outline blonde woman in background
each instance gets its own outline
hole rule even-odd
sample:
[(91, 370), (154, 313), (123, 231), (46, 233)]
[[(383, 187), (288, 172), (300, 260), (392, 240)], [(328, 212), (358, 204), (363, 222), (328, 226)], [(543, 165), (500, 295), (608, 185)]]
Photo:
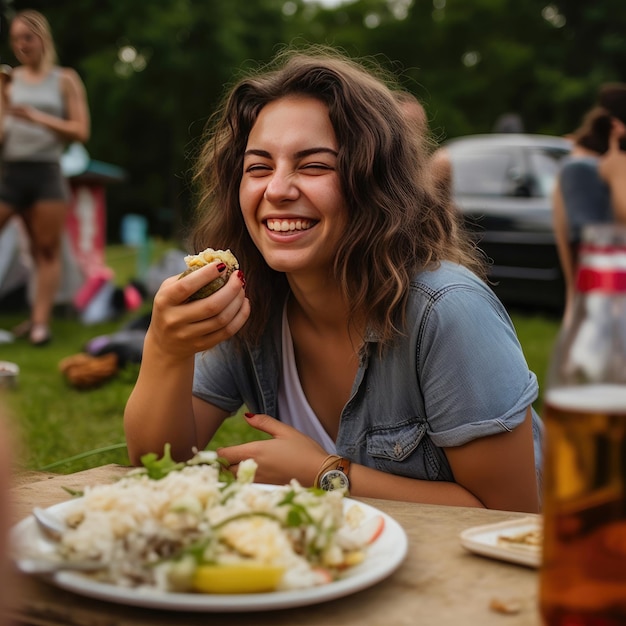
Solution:
[(49, 323), (61, 276), (61, 241), (70, 199), (69, 188), (61, 172), (60, 159), (66, 144), (74, 141), (83, 142), (88, 141), (90, 130), (89, 112), (83, 83), (74, 69), (56, 66), (56, 51), (48, 22), (42, 14), (32, 9), (16, 13), (10, 27), (10, 45), (19, 64), (5, 80), (3, 112), (2, 172), (0, 182), (0, 230), (16, 214), (22, 218), (29, 237), (36, 274), (34, 298), (30, 319), (15, 330), (16, 335), (27, 335), (33, 345), (43, 345), (51, 339)]

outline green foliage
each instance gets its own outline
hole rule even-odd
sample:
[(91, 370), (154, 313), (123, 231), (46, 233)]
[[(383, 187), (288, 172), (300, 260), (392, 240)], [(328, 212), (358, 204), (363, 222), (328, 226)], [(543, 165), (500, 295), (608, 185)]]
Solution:
[[(500, 114), (513, 110), (520, 113), (529, 132), (563, 134), (574, 130), (602, 82), (626, 79), (626, 15), (622, 0), (586, 2), (531, 0), (349, 0), (331, 10), (309, 0), (152, 0), (143, 3), (124, 0), (4, 0), (12, 9), (35, 8), (45, 13), (51, 24), (62, 64), (76, 68), (86, 83), (94, 129), (87, 147), (94, 158), (114, 163), (128, 170), (128, 181), (109, 188), (110, 238), (117, 241), (120, 215), (130, 211), (148, 216), (153, 234), (169, 227), (159, 222), (164, 208), (173, 213), (175, 229), (188, 219), (193, 198), (188, 171), (206, 122), (218, 106), (224, 89), (243, 67), (268, 60), (279, 46), (293, 41), (323, 43), (343, 49), (353, 56), (373, 56), (398, 73), (402, 83), (422, 99), (438, 139), (477, 132), (489, 132)], [(125, 45), (133, 48), (138, 58), (125, 64), (118, 57)], [(3, 28), (0, 45), (3, 62), (13, 62)]]

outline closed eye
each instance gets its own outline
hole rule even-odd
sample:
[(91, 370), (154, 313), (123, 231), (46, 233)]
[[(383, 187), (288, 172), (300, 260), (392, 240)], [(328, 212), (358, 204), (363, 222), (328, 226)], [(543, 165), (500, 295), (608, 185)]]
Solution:
[(328, 171), (334, 171), (335, 168), (327, 164), (323, 163), (309, 163), (301, 166), (301, 169), (309, 171), (314, 171), (318, 170), (323, 172)]
[(253, 164), (246, 167), (244, 171), (249, 174), (260, 176), (269, 174), (272, 170), (271, 166), (264, 164)]

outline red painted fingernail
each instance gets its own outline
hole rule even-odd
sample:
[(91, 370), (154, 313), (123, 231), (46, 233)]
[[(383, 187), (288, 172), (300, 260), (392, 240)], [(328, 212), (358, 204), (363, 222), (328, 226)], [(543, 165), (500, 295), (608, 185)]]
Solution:
[(219, 263), (216, 267), (219, 272), (223, 272), (226, 268), (226, 264), (224, 263)]
[(254, 413), (246, 412), (245, 415), (245, 417), (249, 419), (254, 417), (255, 415)]
[(246, 280), (244, 274), (241, 270), (238, 270), (238, 271), (237, 275), (241, 282), (243, 287), (247, 286), (246, 285)]

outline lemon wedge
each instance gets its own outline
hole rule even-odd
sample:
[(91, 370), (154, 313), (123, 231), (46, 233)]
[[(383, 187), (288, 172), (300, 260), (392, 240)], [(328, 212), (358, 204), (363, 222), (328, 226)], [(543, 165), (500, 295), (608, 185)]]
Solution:
[(204, 593), (226, 594), (249, 593), (256, 593), (274, 591), (282, 578), (284, 571), (283, 567), (276, 566), (259, 563), (241, 563), (239, 564), (215, 565), (201, 565), (196, 568), (193, 579), (193, 588), (197, 591)]

